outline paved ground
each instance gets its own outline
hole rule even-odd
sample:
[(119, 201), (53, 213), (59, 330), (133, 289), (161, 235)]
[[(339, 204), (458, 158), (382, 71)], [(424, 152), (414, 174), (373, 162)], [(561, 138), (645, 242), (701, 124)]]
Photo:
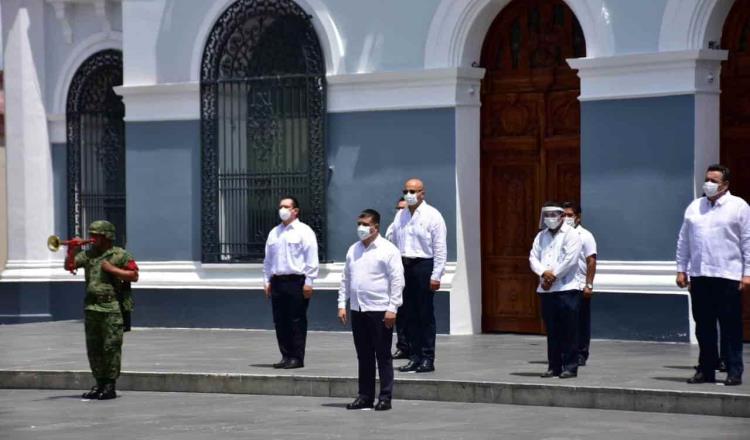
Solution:
[[(475, 336), (437, 336), (437, 372), (418, 376), (432, 379), (532, 383), (561, 383), (572, 385), (722, 392), (750, 395), (750, 379), (746, 375), (744, 384), (735, 388), (716, 384), (688, 385), (684, 380), (692, 375), (698, 352), (697, 347), (685, 344), (598, 340), (592, 341), (592, 353), (589, 365), (581, 369), (578, 378), (565, 381), (557, 379), (542, 379), (537, 376), (546, 369), (546, 343), (544, 337), (515, 335), (479, 335)], [(136, 329), (126, 335), (123, 358), (123, 369), (127, 371), (185, 372), (313, 375), (356, 377), (356, 359), (351, 335), (347, 333), (313, 332), (309, 334), (306, 367), (300, 370), (273, 370), (269, 365), (279, 359), (274, 332), (264, 331), (184, 329)], [(69, 321), (0, 326), (0, 370), (88, 370), (82, 322)], [(745, 364), (750, 366), (750, 350), (745, 349)], [(415, 373), (397, 373), (397, 377), (416, 377)], [(405, 361), (395, 361), (398, 366)]]
[(91, 440), (103, 438), (136, 440), (145, 439), (178, 439), (182, 440), (215, 439), (305, 439), (452, 439), (600, 439), (606, 435), (607, 440), (634, 439), (748, 439), (750, 419), (541, 407), (414, 401), (395, 401), (391, 412), (349, 411), (343, 409), (348, 400), (327, 398), (178, 393), (124, 392), (119, 399), (103, 402), (81, 401), (78, 391), (1, 390), (0, 395), (0, 440)]

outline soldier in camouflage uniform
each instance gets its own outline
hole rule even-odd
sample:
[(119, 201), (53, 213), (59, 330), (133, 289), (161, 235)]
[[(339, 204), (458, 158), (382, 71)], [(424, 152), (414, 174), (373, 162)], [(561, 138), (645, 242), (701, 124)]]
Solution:
[(115, 227), (111, 222), (99, 220), (92, 223), (89, 227), (89, 234), (94, 243), (90, 249), (81, 252), (79, 247), (69, 247), (68, 255), (65, 261), (65, 268), (73, 273), (79, 268), (83, 267), (85, 271), (86, 290), (84, 314), (87, 352), (90, 366), (97, 384), (88, 392), (82, 398), (104, 400), (116, 398), (115, 383), (120, 373), (123, 332), (129, 330), (129, 322), (124, 321), (123, 316), (129, 319), (129, 314), (133, 307), (133, 302), (128, 283), (138, 281), (138, 268), (132, 256), (124, 249), (113, 246), (115, 235)]

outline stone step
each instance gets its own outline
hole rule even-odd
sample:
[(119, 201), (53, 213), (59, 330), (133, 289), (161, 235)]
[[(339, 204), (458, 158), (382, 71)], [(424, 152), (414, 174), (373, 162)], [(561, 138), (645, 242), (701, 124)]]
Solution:
[[(490, 382), (397, 378), (394, 390), (394, 399), (525, 405), (707, 415), (730, 417), (750, 417), (750, 395), (726, 393), (630, 388), (579, 386), (501, 382)], [(357, 393), (357, 379), (353, 377), (219, 373), (137, 372), (124, 371), (118, 381), (117, 389), (129, 391), (183, 392), (330, 397), (354, 397)], [(0, 389), (89, 389), (92, 383), (91, 372), (84, 370), (0, 370)]]

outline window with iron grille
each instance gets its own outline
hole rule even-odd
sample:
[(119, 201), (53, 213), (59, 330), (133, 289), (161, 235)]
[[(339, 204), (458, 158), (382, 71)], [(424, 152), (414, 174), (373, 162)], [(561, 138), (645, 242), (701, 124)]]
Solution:
[(277, 213), (279, 199), (284, 195), (295, 196), (300, 202), (300, 219), (313, 228), (318, 238), (321, 258), (325, 255), (325, 182), (326, 176), (324, 134), (325, 100), (325, 68), (321, 48), (309, 16), (292, 0), (239, 0), (231, 5), (218, 20), (209, 35), (203, 55), (201, 69), (202, 198), (202, 260), (209, 263), (258, 262), (263, 260), (265, 240), (269, 232), (279, 221)]
[(114, 224), (117, 232), (115, 244), (122, 247), (126, 242), (125, 180), (124, 103), (112, 88), (122, 84), (122, 53), (117, 50), (104, 50), (89, 57), (76, 71), (68, 91), (66, 113), (68, 188), (68, 232), (70, 236), (88, 237), (87, 226), (94, 220), (107, 220)]

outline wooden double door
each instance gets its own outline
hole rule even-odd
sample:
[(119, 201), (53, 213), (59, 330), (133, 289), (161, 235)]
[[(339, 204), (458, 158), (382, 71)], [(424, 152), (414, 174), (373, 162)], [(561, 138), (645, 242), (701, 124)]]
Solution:
[[(724, 25), (721, 47), (729, 51), (728, 60), (722, 63), (721, 75), (720, 122), (720, 161), (731, 169), (730, 192), (750, 202), (750, 0), (736, 0)], [(743, 294), (743, 315), (744, 337), (746, 341), (750, 341), (750, 291)]]
[(533, 239), (538, 230), (539, 213), (542, 202), (549, 200), (580, 200), (580, 131), (579, 80), (575, 72), (566, 64), (566, 59), (585, 56), (585, 42), (580, 26), (572, 12), (561, 0), (513, 0), (495, 19), (484, 42), (481, 65), (487, 70), (482, 86), (481, 153), (481, 211), (483, 307), (483, 332), (498, 332), (542, 333), (543, 327), (536, 291), (537, 278), (529, 270), (528, 256)]

